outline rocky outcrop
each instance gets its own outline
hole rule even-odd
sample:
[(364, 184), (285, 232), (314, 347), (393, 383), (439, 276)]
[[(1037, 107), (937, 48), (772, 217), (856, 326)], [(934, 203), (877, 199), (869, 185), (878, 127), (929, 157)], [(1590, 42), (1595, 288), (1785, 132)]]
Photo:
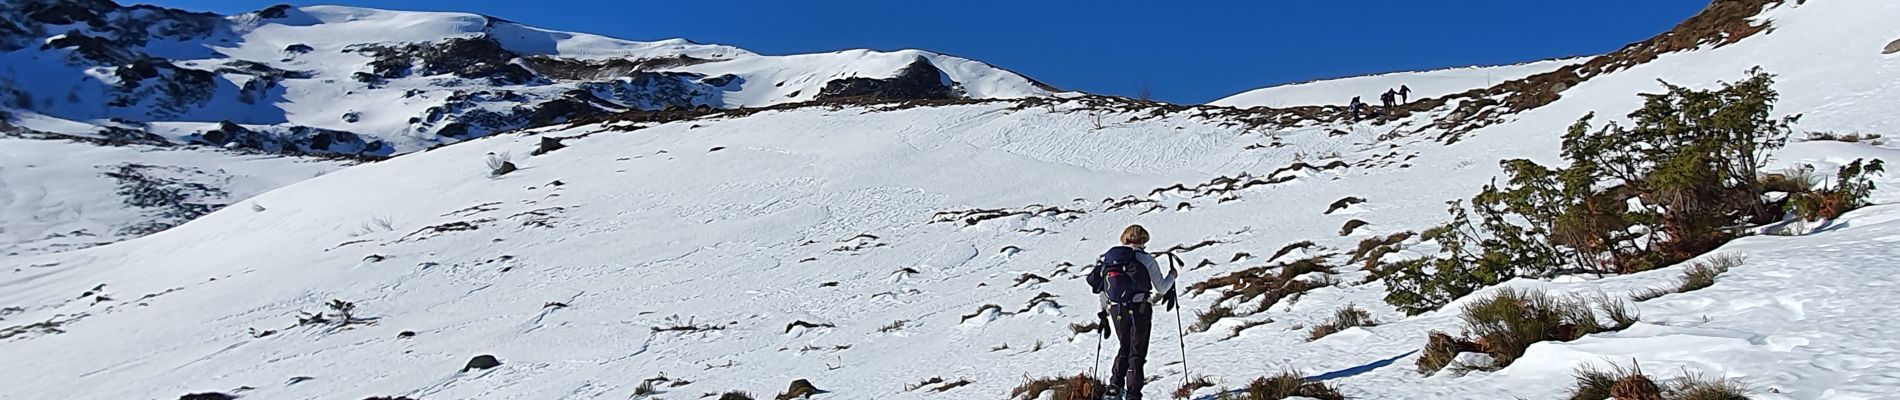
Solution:
[(88, 63), (100, 65), (122, 64), (131, 62), (141, 57), (136, 53), (127, 49), (112, 41), (107, 39), (90, 36), (77, 31), (73, 31), (54, 37), (47, 41), (39, 48), (43, 51), (58, 49), (70, 49), (74, 58), (68, 61), (72, 63)]
[(700, 74), (677, 72), (636, 72), (627, 77), (606, 81), (580, 83), (579, 87), (602, 99), (633, 108), (648, 110), (662, 110), (670, 108), (690, 109), (700, 105), (722, 106), (721, 91), (734, 90), (743, 83), (741, 79), (732, 75), (709, 77)]
[(380, 140), (365, 140), (355, 133), (302, 126), (271, 127), (266, 130), (252, 129), (224, 120), (214, 129), (187, 136), (187, 143), (257, 151), (269, 153), (301, 155), (324, 154), (367, 156), (388, 156), (395, 149)]
[(178, 67), (167, 60), (148, 58), (114, 68), (114, 75), (120, 80), (108, 106), (121, 108), (148, 107), (150, 115), (157, 118), (167, 118), (181, 115), (209, 101), (216, 88), (215, 76), (212, 72)]
[(521, 84), (537, 79), (534, 73), (512, 62), (518, 55), (504, 48), (492, 38), (484, 36), (472, 38), (456, 38), (434, 43), (416, 43), (398, 46), (372, 45), (361, 46), (353, 50), (373, 58), (371, 65), (376, 75), (385, 79), (395, 79), (414, 75), (425, 76), (450, 75), (470, 79), (484, 79), (496, 84)]
[(117, 193), (128, 207), (145, 211), (151, 219), (121, 229), (125, 235), (140, 236), (165, 230), (222, 208), (229, 194), (221, 189), (206, 183), (230, 178), (220, 173), (211, 173), (194, 168), (157, 166), (127, 163), (119, 165), (104, 174), (118, 181)]
[(122, 6), (109, 0), (25, 0), (9, 2), (8, 6), (0, 9), (0, 40), (0, 51), (14, 50), (33, 42), (36, 36), (74, 32), (47, 32), (51, 27), (84, 27), (86, 37), (104, 41), (97, 43), (109, 45), (120, 51), (129, 51), (154, 39), (186, 40), (204, 37), (212, 33), (224, 20), (216, 14), (191, 12), (147, 5)]
[(104, 126), (98, 134), (108, 143), (116, 145), (137, 144), (159, 146), (168, 146), (172, 144), (163, 137), (152, 133), (146, 130), (141, 126), (137, 128), (130, 128), (115, 126)]
[(285, 18), (289, 16), (289, 12), (292, 8), (292, 6), (287, 4), (277, 4), (261, 10), (257, 12), (258, 17), (262, 18), (271, 19)]
[(1900, 39), (1896, 39), (1885, 46), (1883, 50), (1882, 54), (1891, 54), (1900, 53)]
[(891, 78), (879, 79), (856, 77), (833, 80), (827, 83), (816, 98), (821, 99), (854, 98), (891, 99), (945, 99), (957, 97), (954, 90), (955, 82), (950, 81), (945, 74), (927, 59), (920, 56), (900, 70)]
[(474, 370), (484, 370), (494, 368), (502, 364), (494, 355), (479, 355), (471, 359), (461, 371), (466, 372)]
[(566, 93), (560, 97), (540, 104), (533, 107), (517, 107), (517, 113), (526, 113), (525, 126), (542, 126), (566, 122), (581, 118), (603, 114), (607, 111), (617, 108), (614, 104), (600, 98), (585, 90), (574, 90)]
[(522, 60), (533, 72), (551, 79), (561, 81), (575, 81), (608, 80), (625, 77), (631, 77), (639, 72), (694, 65), (713, 61), (712, 60), (683, 56), (632, 60), (620, 58), (601, 60), (580, 60), (552, 57), (530, 57)]
[[(525, 95), (507, 90), (484, 91), (454, 94), (442, 105), (429, 108), (424, 115), (413, 121), (419, 130), (427, 131), (433, 129), (437, 135), (446, 138), (463, 140), (503, 131), (561, 123), (623, 110), (624, 108), (594, 95), (586, 90), (576, 89), (565, 92), (558, 96), (537, 102)], [(484, 105), (498, 102), (521, 103), (511, 107), (498, 110)]]

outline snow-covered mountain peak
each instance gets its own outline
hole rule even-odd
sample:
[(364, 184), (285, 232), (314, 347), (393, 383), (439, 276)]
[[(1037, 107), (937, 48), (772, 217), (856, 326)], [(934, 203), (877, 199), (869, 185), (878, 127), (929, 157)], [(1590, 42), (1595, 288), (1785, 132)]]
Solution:
[[(748, 51), (731, 46), (699, 44), (677, 38), (643, 42), (619, 39), (590, 34), (541, 29), (490, 16), (453, 12), (394, 11), (357, 7), (324, 5), (297, 7), (280, 6), (228, 17), (245, 40), (273, 40), (280, 42), (290, 39), (315, 47), (343, 47), (373, 43), (398, 43), (437, 42), (454, 38), (469, 39), (488, 37), (500, 43), (502, 48), (523, 56), (548, 56), (579, 59), (621, 58), (641, 59), (687, 57), (712, 60), (754, 55)], [(263, 43), (264, 48), (282, 48), (281, 43)]]
[[(109, 129), (143, 132), (140, 141), (151, 143), (230, 145), (272, 152), (389, 156), (509, 130), (633, 110), (758, 107), (839, 97), (895, 98), (1016, 98), (1051, 94), (1053, 89), (1022, 76), (977, 61), (922, 51), (849, 51), (768, 57), (731, 46), (699, 44), (678, 38), (646, 42), (538, 28), (469, 13), (392, 11), (340, 6), (274, 7), (227, 17), (147, 6), (120, 6), (108, 0), (30, 0), (0, 11), (0, 63), (0, 108), (13, 115), (14, 126), (99, 138)], [(935, 68), (931, 79), (906, 79), (918, 60)], [(879, 89), (870, 91), (861, 79), (877, 80)], [(33, 126), (46, 119), (76, 122)]]

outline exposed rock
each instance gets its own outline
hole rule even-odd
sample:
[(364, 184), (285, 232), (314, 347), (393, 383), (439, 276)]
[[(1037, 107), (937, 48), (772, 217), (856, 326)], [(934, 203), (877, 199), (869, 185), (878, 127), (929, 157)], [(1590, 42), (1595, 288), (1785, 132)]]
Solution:
[[(566, 122), (579, 118), (602, 114), (605, 110), (619, 108), (613, 104), (604, 100), (585, 90), (575, 90), (565, 93), (562, 97), (542, 103), (534, 107), (517, 107), (515, 111), (519, 114), (526, 114), (526, 124), (515, 127), (540, 126)], [(502, 128), (511, 129), (516, 127)]]
[(375, 58), (371, 65), (377, 75), (386, 78), (398, 78), (408, 76), (412, 74), (426, 76), (449, 74), (467, 79), (486, 79), (496, 84), (521, 84), (536, 79), (535, 73), (511, 62), (519, 56), (504, 48), (492, 38), (483, 36), (472, 38), (453, 38), (441, 42), (412, 44), (401, 46), (367, 45), (360, 48), (362, 53)]
[(227, 74), (249, 75), (267, 78), (282, 79), (308, 79), (314, 77), (310, 72), (302, 71), (293, 71), (278, 69), (262, 63), (245, 60), (232, 60), (221, 65), (216, 72)]
[(542, 155), (566, 147), (559, 138), (548, 136), (542, 136), (538, 146), (531, 154), (534, 155)]
[(39, 48), (43, 50), (60, 49), (70, 48), (78, 56), (98, 64), (123, 64), (141, 57), (117, 45), (110, 40), (91, 36), (75, 31), (54, 37), (46, 42)]
[(158, 146), (171, 146), (170, 142), (165, 138), (142, 129), (134, 129), (111, 126), (105, 126), (98, 133), (107, 143), (116, 145), (131, 144), (138, 144)]
[(276, 4), (256, 12), (259, 17), (269, 19), (284, 18), (288, 16), (287, 11), (293, 7), (287, 4)]
[(187, 136), (186, 143), (217, 146), (236, 149), (245, 149), (277, 154), (324, 154), (370, 156), (384, 156), (393, 151), (393, 147), (380, 140), (366, 141), (355, 133), (302, 126), (271, 127), (272, 131), (258, 131), (227, 121), (220, 121), (218, 128)]
[(818, 95), (818, 99), (865, 97), (877, 99), (946, 99), (956, 97), (952, 86), (954, 82), (948, 80), (947, 76), (926, 58), (920, 56), (914, 61), (898, 71), (895, 76), (885, 79), (879, 79), (856, 77), (839, 79), (828, 82)]
[(713, 61), (681, 55), (673, 57), (654, 58), (634, 60), (624, 59), (590, 60), (580, 60), (540, 56), (526, 58), (522, 59), (534, 72), (554, 80), (608, 80), (624, 77), (629, 77), (644, 71), (693, 65)]
[(1891, 54), (1900, 53), (1900, 39), (1896, 39), (1885, 46), (1882, 54)]
[(232, 395), (218, 392), (204, 392), (202, 393), (193, 393), (184, 395), (179, 398), (179, 400), (230, 400), (238, 398)]
[(518, 170), (517, 166), (511, 162), (504, 161), (497, 165), (491, 172), (491, 176), (502, 176), (512, 172)]
[(118, 90), (114, 91), (108, 106), (121, 108), (148, 107), (153, 117), (164, 118), (181, 115), (208, 102), (216, 90), (216, 78), (213, 72), (178, 67), (170, 62), (162, 59), (146, 58), (115, 68), (114, 73), (120, 80)]
[(677, 72), (635, 72), (624, 78), (598, 82), (583, 82), (578, 86), (602, 100), (646, 110), (663, 110), (669, 107), (687, 108), (701, 104), (716, 104), (722, 101), (719, 95), (726, 87), (742, 80), (729, 75), (708, 78), (700, 74)]
[(472, 138), (469, 134), (469, 129), (468, 124), (458, 122), (448, 124), (437, 130), (437, 135), (448, 138), (461, 139)]
[[(46, 33), (48, 28), (67, 29), (73, 26), (84, 26), (92, 37), (105, 40), (95, 43), (112, 47), (112, 51), (131, 55), (117, 62), (101, 62), (108, 65), (143, 57), (132, 50), (155, 38), (172, 39), (188, 39), (206, 36), (224, 19), (213, 13), (197, 13), (148, 5), (122, 6), (108, 0), (26, 0), (8, 2), (8, 6), (0, 9), (0, 34), (9, 39), (4, 43), (0, 43), (0, 50), (11, 50), (26, 43), (18, 38)], [(91, 53), (89, 58), (100, 53)]]
[(380, 75), (362, 71), (351, 73), (351, 79), (359, 82), (371, 84), (371, 88), (375, 88), (387, 81)]
[(18, 4), (31, 21), (51, 25), (64, 25), (95, 22), (101, 19), (100, 13), (120, 9), (118, 5), (108, 0), (73, 0), (69, 1), (28, 1)]
[(165, 230), (222, 208), (227, 204), (215, 201), (227, 199), (230, 195), (226, 191), (201, 182), (229, 178), (210, 174), (200, 170), (181, 167), (166, 167), (127, 163), (119, 165), (103, 174), (116, 180), (119, 186), (116, 192), (127, 206), (143, 211), (151, 219), (123, 228), (125, 234), (139, 236)]
[(500, 366), (501, 362), (494, 356), (490, 355), (480, 355), (471, 359), (461, 371), (466, 372), (472, 370), (482, 370), (494, 368)]

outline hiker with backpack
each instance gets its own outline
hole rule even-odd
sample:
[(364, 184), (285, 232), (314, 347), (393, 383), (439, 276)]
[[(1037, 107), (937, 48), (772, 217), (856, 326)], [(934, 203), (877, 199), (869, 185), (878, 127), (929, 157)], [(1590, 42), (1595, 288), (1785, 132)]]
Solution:
[(1110, 374), (1107, 399), (1140, 400), (1145, 380), (1144, 366), (1146, 362), (1155, 304), (1162, 304), (1168, 311), (1177, 307), (1177, 292), (1173, 286), (1179, 272), (1171, 266), (1165, 275), (1154, 257), (1144, 250), (1150, 238), (1149, 233), (1141, 225), (1131, 225), (1125, 229), (1121, 237), (1121, 245), (1113, 247), (1100, 257), (1088, 278), (1092, 290), (1101, 295), (1103, 310), (1097, 315), (1106, 322), (1105, 328), (1111, 326), (1119, 345)]
[(1397, 91), (1389, 88), (1388, 91), (1383, 93), (1380, 98), (1383, 105), (1382, 109), (1389, 113), (1397, 104)]
[(1352, 121), (1357, 122), (1361, 117), (1361, 110), (1366, 107), (1359, 96), (1354, 96), (1350, 101), (1348, 107), (1347, 106)]

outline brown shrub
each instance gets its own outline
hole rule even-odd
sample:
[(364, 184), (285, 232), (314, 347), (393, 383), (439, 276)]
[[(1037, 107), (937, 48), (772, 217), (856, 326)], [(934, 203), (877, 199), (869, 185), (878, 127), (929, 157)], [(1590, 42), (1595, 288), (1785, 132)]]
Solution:
[(1646, 376), (1639, 374), (1634, 374), (1618, 380), (1611, 386), (1610, 392), (1612, 397), (1619, 400), (1663, 400), (1661, 389)]
[(791, 382), (787, 390), (777, 395), (774, 400), (787, 400), (799, 398), (807, 398), (811, 396), (822, 392), (813, 385), (809, 380), (803, 379), (798, 379)]
[(1352, 327), (1363, 327), (1376, 326), (1378, 322), (1371, 318), (1368, 312), (1350, 304), (1348, 306), (1336, 311), (1332, 320), (1326, 323), (1314, 326), (1309, 333), (1308, 341), (1313, 341)]
[(1763, 192), (1783, 192), (1793, 194), (1806, 193), (1812, 190), (1819, 181), (1811, 169), (1797, 169), (1787, 173), (1772, 173), (1761, 176), (1760, 181)]
[(1433, 331), (1428, 334), (1428, 342), (1417, 361), (1417, 370), (1422, 374), (1431, 375), (1443, 369), (1453, 361), (1458, 354), (1470, 352), (1484, 352), (1484, 348), (1477, 343), (1465, 338), (1455, 338), (1443, 332)]
[(1189, 379), (1173, 393), (1173, 398), (1178, 399), (1187, 399), (1191, 397), (1194, 391), (1203, 388), (1216, 386), (1207, 376), (1196, 376)]
[(1204, 332), (1208, 330), (1222, 319), (1235, 316), (1234, 309), (1230, 307), (1226, 307), (1217, 303), (1213, 305), (1206, 311), (1201, 311), (1196, 313), (1196, 322), (1187, 329), (1191, 332)]
[(1315, 247), (1314, 243), (1310, 241), (1302, 241), (1300, 242), (1292, 243), (1285, 246), (1280, 249), (1275, 253), (1266, 261), (1271, 262), (1291, 252), (1296, 250)]
[(1748, 388), (1746, 384), (1738, 380), (1722, 378), (1709, 378), (1697, 372), (1685, 370), (1684, 376), (1666, 387), (1664, 391), (1665, 397), (1671, 400), (1748, 400), (1747, 394)]
[(1331, 204), (1324, 214), (1331, 214), (1339, 210), (1344, 209), (1356, 204), (1366, 203), (1366, 200), (1362, 198), (1349, 196), (1340, 199)]
[(1672, 288), (1653, 288), (1639, 291), (1631, 295), (1631, 299), (1638, 301), (1646, 301), (1669, 294), (1682, 293), (1698, 290), (1712, 286), (1719, 275), (1726, 272), (1732, 268), (1739, 266), (1745, 261), (1743, 257), (1725, 254), (1710, 257), (1706, 262), (1697, 262), (1685, 268), (1682, 276), (1678, 278), (1678, 284)]
[(1297, 372), (1286, 372), (1277, 375), (1258, 378), (1245, 387), (1245, 393), (1234, 396), (1221, 396), (1222, 399), (1253, 400), (1277, 400), (1296, 396), (1324, 400), (1341, 400), (1346, 399), (1337, 390), (1321, 382), (1306, 381)]
[(1365, 221), (1357, 219), (1353, 219), (1344, 224), (1341, 229), (1339, 236), (1349, 236), (1357, 229), (1364, 226), (1369, 225), (1369, 223)]
[(1325, 263), (1324, 257), (1315, 257), (1279, 265), (1277, 271), (1273, 271), (1275, 266), (1256, 267), (1238, 271), (1197, 283), (1188, 287), (1188, 295), (1199, 295), (1210, 290), (1221, 289), (1221, 294), (1214, 303), (1218, 304), (1237, 299), (1241, 302), (1258, 301), (1261, 309), (1269, 307), (1290, 295), (1317, 287), (1306, 282), (1294, 279), (1301, 275), (1315, 272), (1334, 273), (1333, 268)]
[(1031, 378), (1025, 377), (1026, 382), (1011, 390), (1010, 399), (1032, 400), (1039, 398), (1046, 392), (1052, 392), (1055, 400), (1096, 400), (1102, 395), (1102, 389), (1107, 386), (1101, 381), (1081, 374), (1072, 377), (1064, 378), (1047, 377), (1043, 378)]
[(1747, 400), (1747, 387), (1739, 381), (1717, 378), (1708, 378), (1697, 372), (1685, 370), (1682, 377), (1667, 385), (1658, 385), (1655, 379), (1645, 374), (1633, 364), (1628, 367), (1613, 364), (1605, 370), (1593, 365), (1578, 366), (1575, 376), (1576, 381), (1572, 388), (1571, 400), (1603, 400), (1613, 398), (1619, 400), (1634, 399), (1645, 400)]
[(1400, 244), (1416, 235), (1416, 232), (1406, 231), (1380, 237), (1367, 238), (1359, 243), (1349, 259), (1348, 263), (1364, 260), (1367, 269), (1374, 269), (1378, 260), (1386, 254), (1397, 251)]

